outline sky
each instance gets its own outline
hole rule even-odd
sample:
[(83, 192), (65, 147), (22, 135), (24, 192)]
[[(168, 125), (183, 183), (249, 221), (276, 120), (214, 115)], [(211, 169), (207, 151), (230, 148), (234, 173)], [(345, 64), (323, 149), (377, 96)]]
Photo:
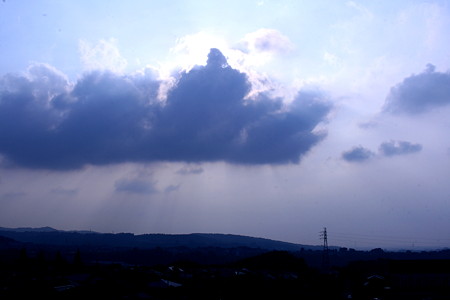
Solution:
[(304, 244), (320, 245), (319, 233), (327, 227), (329, 245), (357, 248), (414, 249), (450, 247), (450, 138), (450, 3), (446, 1), (267, 1), (85, 1), (5, 0), (0, 3), (0, 227), (52, 227), (63, 230), (91, 230), (100, 232), (163, 233), (220, 233), (246, 235)]

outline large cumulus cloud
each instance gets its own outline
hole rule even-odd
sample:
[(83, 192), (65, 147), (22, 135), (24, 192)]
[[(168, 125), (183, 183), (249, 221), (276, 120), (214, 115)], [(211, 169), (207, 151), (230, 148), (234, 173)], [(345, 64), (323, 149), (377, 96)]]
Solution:
[(159, 161), (183, 161), (188, 162), (221, 161), (244, 164), (262, 164), (297, 163), (306, 152), (325, 136), (313, 130), (326, 116), (330, 107), (317, 99), (318, 94), (301, 92), (290, 106), (286, 106), (281, 99), (272, 99), (261, 94), (255, 99), (246, 99), (251, 89), (247, 75), (231, 68), (219, 50), (211, 49), (206, 66), (198, 66), (188, 72), (182, 73), (175, 87), (170, 90), (164, 102), (159, 101), (157, 96), (160, 83), (149, 74), (124, 76), (105, 71), (87, 73), (73, 85), (60, 73), (46, 65), (38, 65), (31, 68), (26, 76), (4, 75), (0, 83), (0, 153), (11, 163), (22, 167), (56, 169), (76, 169), (88, 164), (101, 165), (124, 162)]
[(418, 114), (426, 112), (434, 108), (445, 106), (450, 104), (450, 73), (436, 72), (434, 65), (428, 64), (424, 72), (405, 78), (402, 82), (391, 89), (384, 106), (384, 111), (391, 113), (414, 114)]

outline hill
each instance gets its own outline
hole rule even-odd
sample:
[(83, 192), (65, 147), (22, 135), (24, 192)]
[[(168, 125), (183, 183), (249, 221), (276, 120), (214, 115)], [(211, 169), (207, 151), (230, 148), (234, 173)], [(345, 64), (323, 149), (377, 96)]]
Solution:
[(321, 246), (313, 246), (290, 243), (268, 239), (237, 235), (227, 234), (194, 233), (192, 234), (147, 234), (137, 235), (130, 233), (119, 233), (115, 234), (80, 231), (63, 231), (54, 229), (50, 227), (44, 227), (42, 228), (0, 228), (0, 236), (6, 237), (19, 242), (57, 246), (71, 246), (121, 248), (139, 248), (143, 249), (180, 247), (195, 248), (207, 247), (230, 248), (244, 247), (257, 248), (268, 250), (291, 251), (297, 251), (301, 249), (315, 250), (319, 250)]

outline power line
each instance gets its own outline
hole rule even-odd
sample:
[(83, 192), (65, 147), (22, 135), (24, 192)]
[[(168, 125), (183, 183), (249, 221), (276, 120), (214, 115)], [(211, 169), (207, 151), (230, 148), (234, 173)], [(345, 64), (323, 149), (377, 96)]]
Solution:
[(381, 235), (374, 235), (360, 234), (337, 232), (333, 232), (333, 243), (339, 242), (350, 243), (354, 244), (353, 246), (370, 245), (380, 246), (403, 247), (450, 247), (450, 239), (446, 238), (438, 238), (412, 237), (401, 236)]
[(440, 239), (423, 237), (401, 236), (384, 235), (366, 234), (351, 233), (337, 232), (333, 232), (333, 235), (340, 236), (348, 236), (352, 237), (371, 238), (387, 239), (403, 240), (422, 240), (437, 241), (437, 240), (450, 242), (450, 238), (438, 238)]

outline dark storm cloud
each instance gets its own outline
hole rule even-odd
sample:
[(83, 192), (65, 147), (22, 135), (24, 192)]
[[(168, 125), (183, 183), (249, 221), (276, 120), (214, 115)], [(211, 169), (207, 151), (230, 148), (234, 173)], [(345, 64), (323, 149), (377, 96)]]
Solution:
[[(285, 107), (280, 99), (271, 99), (261, 94), (257, 99), (245, 99), (251, 88), (247, 75), (231, 68), (219, 50), (211, 49), (206, 66), (197, 66), (190, 71), (181, 74), (177, 83), (168, 93), (165, 102), (157, 101), (157, 94), (160, 83), (150, 74), (122, 76), (109, 72), (93, 72), (86, 74), (72, 86), (62, 74), (44, 64), (31, 68), (26, 76), (5, 75), (0, 81), (0, 154), (11, 163), (21, 167), (55, 169), (77, 169), (87, 164), (100, 165), (125, 162), (172, 161), (196, 162), (221, 161), (244, 164), (264, 164), (297, 163), (303, 155), (322, 139), (325, 135), (312, 131), (329, 113), (330, 106), (321, 102), (319, 93), (300, 92), (292, 104)], [(119, 189), (128, 186), (121, 182)]]
[(156, 193), (157, 191), (152, 182), (149, 182), (137, 179), (122, 179), (116, 181), (114, 186), (116, 192), (121, 192), (135, 194), (149, 194)]
[(413, 75), (404, 79), (401, 83), (391, 89), (384, 106), (384, 112), (395, 113), (416, 114), (423, 113), (437, 107), (441, 107), (450, 104), (450, 73), (435, 72), (435, 66), (428, 64), (425, 71), (417, 75)]
[(374, 154), (374, 153), (368, 149), (361, 146), (356, 146), (358, 147), (354, 147), (350, 150), (346, 151), (342, 153), (342, 158), (347, 161), (350, 162), (363, 162), (368, 160), (375, 155)]
[(422, 145), (418, 144), (413, 144), (409, 142), (405, 141), (391, 141), (389, 142), (385, 142), (380, 145), (379, 149), (380, 153), (386, 156), (391, 156), (409, 154), (419, 152), (422, 150)]
[(70, 92), (68, 82), (65, 87), (61, 87), (62, 78), (47, 68), (44, 80), (41, 76), (18, 77), (6, 77), (4, 84), (8, 87), (1, 92), (0, 105), (0, 150), (7, 159), (18, 165), (33, 168), (68, 169), (78, 168), (87, 163), (104, 164), (124, 161), (133, 157), (144, 131), (144, 122), (151, 115), (149, 111), (152, 104), (145, 100), (132, 78), (120, 77), (111, 73), (91, 73), (80, 79)]

